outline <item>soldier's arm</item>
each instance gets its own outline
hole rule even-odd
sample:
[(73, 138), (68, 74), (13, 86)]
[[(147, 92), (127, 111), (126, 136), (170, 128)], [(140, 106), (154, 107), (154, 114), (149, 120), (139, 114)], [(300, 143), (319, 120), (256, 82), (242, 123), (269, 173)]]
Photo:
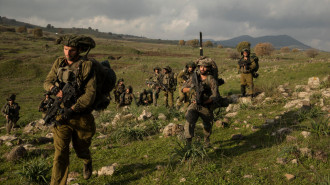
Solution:
[(250, 69), (253, 70), (255, 67), (256, 69), (256, 65), (255, 61), (251, 61)]
[(210, 79), (210, 88), (212, 93), (211, 96), (210, 96), (208, 101), (211, 101), (207, 103), (209, 103), (218, 101), (220, 97), (219, 96), (218, 88), (216, 80), (211, 76)]
[(54, 86), (57, 79), (57, 72), (60, 62), (64, 59), (62, 58), (58, 58), (54, 63), (51, 69), (46, 78), (46, 80), (45, 80), (43, 85), (45, 90), (48, 91)]
[(83, 79), (86, 80), (91, 72), (93, 73), (92, 77), (90, 78), (86, 84), (85, 90), (83, 94), (77, 99), (77, 101), (72, 107), (73, 110), (78, 112), (83, 110), (91, 106), (94, 102), (96, 94), (96, 77), (95, 72), (92, 71), (92, 62), (90, 61), (84, 61), (82, 65), (82, 71)]
[(2, 107), (1, 112), (5, 117), (7, 115), (6, 110), (6, 108), (7, 104), (6, 104)]
[(185, 80), (183, 79), (184, 73), (184, 71), (180, 71), (180, 72), (177, 77), (177, 82), (180, 84), (184, 83)]

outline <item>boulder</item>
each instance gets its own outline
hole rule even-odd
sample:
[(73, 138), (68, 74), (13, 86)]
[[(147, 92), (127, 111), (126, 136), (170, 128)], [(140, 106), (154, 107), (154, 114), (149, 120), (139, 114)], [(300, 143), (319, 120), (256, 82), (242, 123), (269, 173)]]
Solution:
[(160, 113), (159, 112), (158, 119), (161, 120), (166, 120), (168, 118), (164, 115), (166, 114)]
[(254, 98), (258, 101), (259, 101), (263, 100), (265, 97), (265, 92), (263, 92), (261, 93)]
[(242, 104), (252, 104), (252, 98), (250, 97), (242, 97), (240, 98), (239, 99), (239, 103)]
[(306, 147), (304, 148), (299, 148), (300, 154), (303, 156), (312, 157), (312, 154), (311, 149), (310, 149)]
[(36, 120), (32, 122), (31, 122), (24, 127), (23, 132), (24, 133), (33, 133), (39, 131), (45, 131), (49, 129), (50, 129), (50, 125), (44, 125), (44, 120), (42, 119), (38, 120)]
[(118, 165), (119, 164), (115, 163), (109, 166), (105, 166), (101, 168), (101, 169), (97, 171), (97, 175), (99, 176), (104, 175), (109, 176), (113, 175), (113, 172), (114, 174), (116, 168)]
[(322, 95), (322, 97), (326, 98), (330, 98), (330, 88), (328, 88), (326, 89), (321, 91)]
[(297, 108), (301, 108), (305, 105), (306, 106), (310, 105), (310, 103), (309, 99), (299, 100), (298, 98), (297, 100), (293, 100), (287, 103), (286, 104), (284, 107), (286, 109)]
[(226, 118), (230, 118), (234, 117), (239, 113), (237, 112), (232, 112), (234, 113), (229, 113), (225, 115)]
[(302, 131), (301, 134), (301, 136), (302, 134), (304, 138), (306, 138), (310, 136), (311, 132), (306, 131)]
[(142, 113), (138, 118), (139, 121), (143, 121), (148, 119), (152, 117), (152, 113), (148, 111), (144, 110), (143, 111)]
[(320, 81), (318, 77), (312, 77), (308, 79), (308, 86), (312, 89), (316, 89), (320, 87)]
[(7, 160), (10, 161), (14, 161), (22, 159), (27, 153), (27, 150), (22, 146), (17, 146), (15, 147), (11, 150), (7, 156)]
[(166, 137), (178, 135), (182, 133), (184, 129), (183, 125), (171, 123), (169, 124), (163, 129), (163, 133), (164, 137)]
[(236, 94), (234, 95), (230, 95), (228, 98), (229, 102), (232, 103), (238, 103), (239, 97), (240, 96)]
[(285, 174), (284, 176), (288, 179), (286, 180), (290, 180), (289, 181), (294, 179), (296, 177), (294, 175), (290, 174)]
[(227, 108), (226, 107), (226, 112), (237, 112), (239, 110), (240, 106), (237, 104), (229, 104)]
[(0, 139), (1, 140), (4, 142), (7, 141), (13, 141), (19, 138), (15, 137), (17, 136), (11, 135), (3, 135), (5, 136), (1, 136)]

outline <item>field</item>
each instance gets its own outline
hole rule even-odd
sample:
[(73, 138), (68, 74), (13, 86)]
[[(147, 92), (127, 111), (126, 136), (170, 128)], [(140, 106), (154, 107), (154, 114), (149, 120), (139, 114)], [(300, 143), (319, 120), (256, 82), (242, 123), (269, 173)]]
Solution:
[[(202, 128), (199, 120), (192, 151), (187, 151), (183, 148), (183, 140), (179, 137), (163, 137), (160, 130), (170, 123), (185, 124), (184, 114), (176, 110), (169, 110), (162, 106), (156, 108), (132, 106), (129, 112), (137, 118), (145, 108), (157, 117), (160, 112), (167, 116), (167, 120), (153, 119), (139, 122), (134, 119), (127, 121), (119, 121), (118, 127), (104, 126), (105, 122), (111, 122), (117, 113), (113, 101), (106, 111), (99, 113), (96, 118), (97, 132), (93, 139), (91, 150), (93, 157), (93, 165), (94, 171), (117, 162), (118, 166), (112, 176), (94, 176), (86, 182), (80, 174), (70, 183), (89, 184), (283, 184), (330, 184), (328, 155), (329, 151), (329, 97), (324, 97), (322, 91), (330, 88), (329, 80), (322, 80), (330, 75), (330, 53), (322, 52), (313, 59), (307, 58), (303, 51), (286, 53), (275, 51), (272, 56), (260, 57), (259, 78), (255, 79), (255, 88), (258, 93), (264, 92), (268, 102), (254, 100), (251, 105), (241, 104), (236, 116), (229, 118), (229, 126), (224, 128), (214, 123), (211, 139), (212, 148), (206, 149), (201, 146)], [(42, 114), (38, 112), (38, 106), (43, 97), (43, 82), (55, 59), (63, 54), (62, 47), (54, 44), (55, 35), (50, 33), (45, 38), (35, 38), (29, 35), (5, 32), (0, 32), (0, 103), (5, 105), (7, 96), (16, 92), (18, 102), (21, 107), (19, 125), (21, 129), (16, 129), (14, 134), (25, 144), (47, 134), (48, 130), (27, 134), (23, 132), (23, 128), (31, 122), (40, 119)], [(117, 78), (125, 78), (125, 85), (132, 85), (136, 96), (146, 87), (145, 82), (152, 74), (154, 67), (170, 65), (177, 74), (187, 62), (196, 60), (199, 55), (199, 48), (174, 45), (112, 40), (96, 38), (96, 48), (91, 51), (89, 56), (101, 61), (107, 60), (109, 56), (122, 57), (118, 60), (111, 60), (110, 64), (117, 74)], [(5, 156), (18, 142), (12, 141), (13, 147), (1, 141), (0, 150), (0, 184), (36, 184), (49, 180), (54, 150), (52, 143), (34, 144), (37, 149), (29, 151), (23, 159), (13, 162), (7, 161)], [(236, 68), (237, 60), (228, 59), (228, 48), (217, 48), (204, 48), (204, 55), (213, 58), (219, 67), (220, 75), (226, 83), (219, 87), (220, 95), (225, 96), (240, 93), (239, 75)], [(317, 92), (310, 96), (311, 109), (285, 109), (284, 105), (294, 99), (294, 92), (299, 93), (302, 89), (295, 89), (296, 85), (307, 85), (309, 77), (318, 77), (322, 82)], [(81, 174), (83, 165), (72, 149), (70, 157), (70, 172), (77, 172)], [(284, 85), (290, 95), (284, 98), (278, 91), (279, 85)], [(5, 118), (0, 117), (0, 137), (5, 135)], [(276, 124), (269, 127), (262, 127), (267, 120), (275, 120)], [(283, 135), (275, 132), (282, 128), (289, 128), (290, 132)], [(226, 113), (225, 108), (215, 117), (221, 121)], [(236, 140), (231, 139), (233, 134), (241, 134), (245, 138)], [(312, 134), (305, 138), (300, 132), (307, 131)], [(192, 153), (188, 160), (184, 160), (184, 155), (188, 152)], [(289, 181), (284, 174), (291, 174), (295, 177)], [(304, 147), (308, 149), (306, 154), (301, 151)], [(163, 104), (163, 92), (159, 100)], [(319, 105), (322, 98), (324, 106)], [(32, 174), (32, 166), (36, 170)], [(175, 98), (179, 95), (176, 90)], [(281, 158), (285, 162), (278, 162)]]

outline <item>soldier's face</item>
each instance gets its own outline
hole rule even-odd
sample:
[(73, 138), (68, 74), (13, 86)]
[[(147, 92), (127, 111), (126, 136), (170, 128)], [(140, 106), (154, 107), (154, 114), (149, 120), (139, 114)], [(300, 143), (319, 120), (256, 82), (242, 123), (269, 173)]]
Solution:
[(126, 89), (126, 93), (129, 93), (131, 91), (128, 89)]
[(11, 100), (9, 100), (9, 104), (12, 105), (13, 103), (13, 101)]
[(155, 73), (158, 74), (159, 72), (158, 68), (157, 70), (156, 68)]
[(192, 72), (193, 70), (192, 66), (191, 68), (190, 66), (188, 69), (189, 72)]
[(245, 50), (243, 53), (244, 58), (245, 57), (249, 56), (248, 55), (248, 54)]
[(78, 49), (74, 47), (66, 46), (64, 46), (64, 52), (65, 56), (68, 61), (72, 61), (76, 58), (79, 53), (78, 54)]
[(120, 80), (119, 85), (122, 85), (123, 83), (123, 81), (121, 81)]
[(205, 75), (207, 71), (208, 68), (205, 66), (201, 65), (199, 68), (202, 75)]

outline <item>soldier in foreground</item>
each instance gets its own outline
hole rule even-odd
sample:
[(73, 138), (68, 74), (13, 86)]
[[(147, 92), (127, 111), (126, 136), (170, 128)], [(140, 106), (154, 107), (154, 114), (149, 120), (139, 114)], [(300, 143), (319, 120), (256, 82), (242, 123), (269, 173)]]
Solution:
[(153, 94), (152, 96), (153, 98), (153, 102), (154, 106), (157, 106), (157, 101), (159, 96), (160, 88), (161, 90), (160, 83), (161, 77), (160, 70), (162, 70), (158, 67), (155, 67), (154, 70), (154, 74), (150, 79), (154, 84), (151, 85), (152, 90)]
[(137, 106), (137, 103), (135, 97), (133, 93), (133, 89), (132, 86), (128, 86), (128, 88), (126, 88), (125, 92), (121, 94), (120, 98), (120, 102), (117, 106), (117, 110), (118, 109), (121, 107), (127, 106), (132, 105), (130, 104), (134, 101)]
[(121, 94), (125, 92), (125, 90), (124, 79), (122, 78), (118, 80), (115, 88), (114, 92), (113, 92), (115, 97), (115, 101), (118, 105), (120, 102), (120, 98)]
[(213, 104), (219, 101), (219, 95), (217, 82), (212, 75), (209, 74), (211, 66), (211, 59), (207, 58), (204, 58), (198, 62), (198, 71), (195, 71), (193, 75), (184, 86), (182, 89), (183, 93), (191, 93), (191, 103), (187, 109), (185, 116), (186, 118), (186, 122), (184, 126), (184, 133), (186, 140), (186, 144), (188, 147), (191, 145), (192, 139), (194, 136), (194, 131), (196, 123), (199, 117), (203, 120), (204, 142), (205, 147), (209, 147), (210, 143), (210, 136), (212, 132), (213, 120), (213, 112), (211, 108)]
[(87, 40), (90, 45), (86, 48), (86, 37), (72, 35), (70, 36), (63, 36), (56, 42), (63, 45), (64, 56), (56, 59), (44, 83), (44, 89), (60, 99), (64, 96), (62, 89), (66, 84), (76, 84), (79, 91), (73, 105), (68, 107), (64, 104), (64, 113), (56, 117), (57, 124), (55, 124), (53, 129), (55, 150), (51, 180), (51, 184), (66, 184), (69, 168), (70, 143), (71, 141), (77, 155), (84, 162), (83, 175), (84, 179), (89, 179), (92, 174), (92, 160), (89, 148), (91, 144), (91, 141), (96, 129), (93, 115), (91, 114), (92, 108), (96, 95), (96, 77), (92, 67), (92, 62), (85, 57), (80, 55), (80, 53), (88, 51), (95, 47), (95, 43), (91, 38)]
[[(179, 86), (179, 89), (182, 89), (183, 85), (189, 80), (193, 73), (196, 67), (196, 65), (194, 62), (190, 62), (186, 64), (185, 69), (180, 72), (177, 77), (177, 81)], [(188, 94), (187, 96), (187, 94), (182, 92), (183, 91), (179, 91), (179, 96), (176, 103), (176, 108), (179, 110), (182, 105), (183, 102), (184, 104), (184, 108), (187, 108), (189, 104)]]
[(19, 119), (19, 114), (20, 106), (15, 102), (16, 96), (17, 95), (13, 94), (6, 100), (8, 101), (3, 107), (1, 111), (5, 117), (6, 119), (6, 133), (9, 134), (10, 134), (12, 129), (17, 126), (16, 125), (16, 124)]
[(253, 81), (253, 75), (252, 73), (253, 71), (256, 67), (256, 63), (250, 59), (250, 50), (246, 48), (242, 50), (241, 55), (242, 53), (242, 57), (238, 62), (238, 71), (241, 75), (240, 76), (241, 89), (241, 93), (243, 97), (248, 96), (252, 97), (253, 95), (253, 90), (254, 86)]
[(46, 113), (50, 107), (51, 107), (54, 102), (54, 99), (50, 97), (51, 93), (49, 92), (47, 92), (44, 94), (45, 98), (40, 102), (39, 107), (39, 112), (42, 112), (42, 118), (44, 118)]
[(174, 104), (174, 92), (176, 89), (176, 83), (175, 79), (174, 74), (169, 66), (167, 66), (163, 68), (162, 83), (164, 86), (164, 88), (162, 89), (164, 92), (164, 97), (165, 107), (173, 108)]
[(138, 105), (141, 105), (146, 106), (152, 104), (153, 100), (153, 94), (151, 90), (148, 90), (144, 89), (143, 92), (140, 93)]

